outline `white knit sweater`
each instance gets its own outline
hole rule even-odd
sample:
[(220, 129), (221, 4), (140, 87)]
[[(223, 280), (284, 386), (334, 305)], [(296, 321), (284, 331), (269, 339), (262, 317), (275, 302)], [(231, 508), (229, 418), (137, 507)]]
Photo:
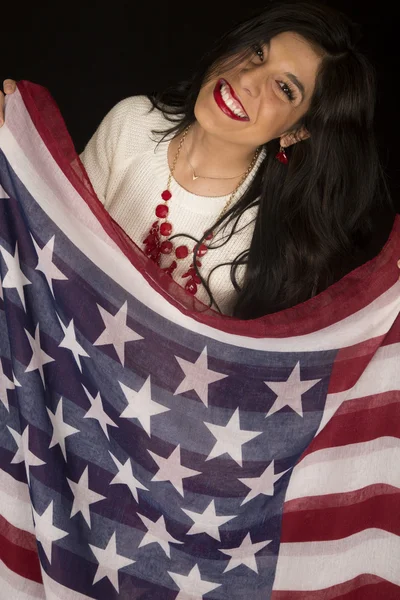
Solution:
[[(171, 125), (158, 109), (148, 113), (151, 104), (146, 96), (131, 96), (117, 103), (105, 117), (80, 156), (99, 199), (113, 218), (139, 247), (144, 249), (143, 241), (156, 218), (154, 209), (162, 201), (160, 195), (166, 187), (169, 174), (167, 155), (169, 140), (158, 145), (156, 136), (152, 135), (151, 130), (162, 130)], [(215, 197), (197, 196), (185, 190), (173, 179), (171, 185), (172, 198), (168, 204), (170, 210), (168, 219), (173, 225), (174, 233), (190, 234), (198, 240), (203, 232), (217, 219), (229, 196)], [(214, 267), (222, 263), (230, 262), (243, 251), (249, 248), (253, 231), (256, 208), (246, 211), (239, 221), (237, 231), (227, 243), (220, 248), (211, 250), (202, 258), (201, 274), (206, 277)], [(230, 278), (230, 266), (221, 266), (210, 276), (210, 289), (221, 311), (225, 314), (230, 314), (237, 295)], [(172, 275), (182, 286), (187, 282), (181, 276), (188, 268), (192, 259), (192, 253), (186, 259), (178, 261), (178, 266)], [(249, 185), (263, 156), (261, 152), (254, 169), (238, 191), (237, 200)], [(200, 285), (196, 296), (207, 305), (210, 301), (204, 286)], [(195, 245), (188, 238), (178, 238), (174, 240), (175, 245), (186, 244), (191, 248)], [(161, 267), (168, 267), (174, 257), (162, 255)], [(245, 268), (241, 266), (238, 272), (239, 284), (243, 279)], [(213, 241), (223, 238), (220, 233)]]

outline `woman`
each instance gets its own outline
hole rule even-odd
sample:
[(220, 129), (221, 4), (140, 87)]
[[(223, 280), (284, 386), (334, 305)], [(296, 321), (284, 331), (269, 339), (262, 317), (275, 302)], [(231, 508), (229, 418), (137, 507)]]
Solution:
[[(357, 30), (345, 16), (319, 3), (276, 3), (227, 33), (206, 56), (192, 79), (157, 95), (128, 97), (117, 104), (104, 119), (80, 156), (97, 194), (113, 218), (144, 251), (191, 294), (225, 314), (248, 320), (291, 307), (317, 294), (379, 251), (390, 230), (395, 212), (382, 174), (373, 131), (375, 88), (373, 69), (356, 47)], [(377, 218), (386, 218), (385, 237), (379, 241), (372, 227)]]

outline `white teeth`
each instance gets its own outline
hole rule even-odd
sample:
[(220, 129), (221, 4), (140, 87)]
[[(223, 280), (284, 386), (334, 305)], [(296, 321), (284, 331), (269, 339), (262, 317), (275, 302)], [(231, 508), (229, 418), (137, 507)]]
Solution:
[(221, 95), (223, 99), (227, 106), (231, 109), (234, 114), (243, 118), (247, 116), (243, 111), (240, 106), (238, 102), (232, 97), (230, 93), (229, 88), (226, 84), (222, 84), (221, 89)]

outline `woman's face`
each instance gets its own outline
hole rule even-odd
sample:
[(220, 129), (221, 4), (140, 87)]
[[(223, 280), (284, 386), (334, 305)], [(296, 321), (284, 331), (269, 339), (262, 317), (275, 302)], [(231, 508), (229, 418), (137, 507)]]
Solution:
[(309, 107), (321, 58), (306, 40), (293, 32), (286, 32), (273, 37), (269, 44), (258, 48), (250, 59), (248, 58), (232, 69), (219, 73), (201, 88), (195, 106), (195, 116), (201, 127), (206, 131), (225, 141), (243, 145), (247, 148), (255, 148), (290, 131), (306, 112)]

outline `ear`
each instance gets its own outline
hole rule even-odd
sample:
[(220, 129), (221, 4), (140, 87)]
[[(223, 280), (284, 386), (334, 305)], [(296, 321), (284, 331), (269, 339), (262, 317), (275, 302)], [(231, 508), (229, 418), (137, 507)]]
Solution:
[(296, 131), (283, 134), (280, 138), (280, 145), (285, 148), (301, 141), (309, 138), (310, 134), (303, 126), (301, 129)]

